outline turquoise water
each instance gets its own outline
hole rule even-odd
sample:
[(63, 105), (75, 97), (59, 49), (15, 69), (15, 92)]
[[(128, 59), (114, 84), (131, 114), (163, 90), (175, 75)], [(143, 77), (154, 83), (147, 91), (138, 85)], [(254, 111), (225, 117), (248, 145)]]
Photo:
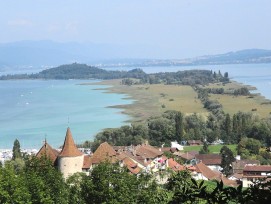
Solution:
[(11, 81), (0, 81), (0, 148), (11, 148), (15, 139), (18, 138), (21, 144), (22, 148), (40, 148), (46, 136), (48, 143), (55, 147), (58, 147), (63, 144), (67, 126), (70, 127), (76, 143), (80, 143), (86, 140), (92, 140), (95, 134), (105, 128), (116, 127), (126, 124), (125, 121), (129, 119), (128, 115), (120, 114), (121, 109), (105, 108), (108, 106), (133, 103), (131, 100), (122, 100), (126, 95), (116, 94), (108, 94), (101, 90), (93, 90), (106, 87), (99, 85), (88, 85), (90, 86), (76, 85), (87, 81), (71, 80), (66, 81), (48, 80), (15, 80)]

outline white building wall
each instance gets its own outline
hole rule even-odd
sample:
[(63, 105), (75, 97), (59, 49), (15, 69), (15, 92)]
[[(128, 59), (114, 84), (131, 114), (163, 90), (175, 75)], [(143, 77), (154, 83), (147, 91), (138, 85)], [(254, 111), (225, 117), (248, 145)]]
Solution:
[(74, 157), (62, 157), (58, 158), (58, 167), (60, 171), (65, 179), (69, 177), (71, 175), (78, 172), (82, 172), (83, 163), (84, 159), (84, 155), (80, 156)]

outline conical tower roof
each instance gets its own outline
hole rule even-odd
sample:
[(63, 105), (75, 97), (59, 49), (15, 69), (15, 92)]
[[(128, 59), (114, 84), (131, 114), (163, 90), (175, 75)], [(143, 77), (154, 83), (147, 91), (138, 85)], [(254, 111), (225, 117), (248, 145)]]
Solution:
[(83, 153), (79, 150), (78, 149), (75, 144), (73, 139), (72, 134), (70, 130), (70, 128), (67, 128), (66, 136), (65, 139), (64, 144), (62, 150), (59, 155), (61, 157), (74, 157), (83, 155)]

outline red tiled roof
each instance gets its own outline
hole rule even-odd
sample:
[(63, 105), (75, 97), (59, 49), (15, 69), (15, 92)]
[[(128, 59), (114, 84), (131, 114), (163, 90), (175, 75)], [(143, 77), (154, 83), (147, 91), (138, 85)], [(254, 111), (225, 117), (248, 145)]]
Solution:
[(221, 178), (220, 178), (222, 181), (224, 185), (234, 187), (236, 187), (240, 185), (236, 182), (238, 181), (227, 179), (229, 178), (225, 177), (221, 174)]
[(133, 160), (127, 157), (123, 160), (124, 164), (132, 174), (138, 174), (141, 170), (135, 162), (133, 162)]
[(138, 145), (136, 148), (136, 155), (141, 156), (145, 158), (148, 158), (153, 159), (157, 157), (162, 155), (163, 153), (164, 152), (160, 151), (154, 147), (153, 147), (149, 145)]
[(200, 161), (201, 161), (206, 165), (221, 165), (221, 155), (217, 154), (197, 154), (196, 156), (195, 154), (195, 158)]
[(174, 171), (180, 171), (185, 170), (185, 167), (182, 165), (178, 163), (172, 158), (168, 159), (168, 167)]
[(261, 165), (257, 166), (253, 165), (247, 165), (245, 166), (243, 171), (246, 172), (244, 171), (248, 171), (252, 172), (250, 171), (257, 172), (271, 172), (271, 165)]
[(83, 165), (82, 169), (89, 169), (91, 165), (91, 163), (90, 156), (88, 155), (84, 155), (84, 158)]
[(233, 173), (243, 173), (243, 170), (245, 166), (249, 164), (254, 165), (260, 165), (260, 162), (257, 160), (237, 160), (233, 162), (232, 161), (232, 165)]
[(239, 173), (235, 173), (230, 176), (228, 177), (235, 177), (235, 178), (240, 180), (241, 178), (242, 180), (243, 174)]
[(191, 171), (196, 171), (197, 170), (195, 166), (186, 166), (187, 169)]
[(101, 144), (100, 145), (97, 149), (93, 154), (91, 158), (91, 163), (93, 164), (97, 164), (101, 162), (108, 161), (112, 163), (115, 163), (117, 160), (116, 156), (117, 154), (115, 150), (114, 150), (112, 146), (111, 146), (106, 142), (105, 142)]
[(202, 173), (203, 176), (210, 180), (215, 179), (219, 179), (220, 175), (221, 174), (212, 170), (203, 163), (201, 162), (195, 165), (196, 169), (196, 170), (198, 173)]
[[(193, 155), (190, 154), (190, 153), (187, 152), (187, 153), (176, 154), (177, 156), (181, 157), (187, 160), (190, 160), (196, 157)], [(175, 154), (175, 153), (174, 153)]]
[(74, 157), (83, 155), (83, 153), (79, 150), (78, 149), (75, 144), (73, 139), (72, 134), (70, 130), (70, 128), (67, 128), (66, 136), (65, 139), (64, 144), (62, 150), (59, 155), (61, 157)]
[(130, 154), (125, 153), (127, 152), (122, 152), (119, 154), (117, 154), (117, 158), (122, 161), (123, 161), (123, 163), (128, 169), (132, 174), (138, 174), (141, 170), (141, 169), (134, 160), (135, 159), (130, 157), (134, 157)]
[[(166, 152), (171, 152), (171, 148), (169, 147), (163, 147), (162, 146), (161, 151)], [(176, 148), (175, 147), (175, 149), (176, 149)]]
[(40, 157), (44, 156), (50, 160), (53, 162), (51, 163), (55, 163), (56, 160), (59, 153), (59, 152), (51, 147), (47, 142), (46, 140), (44, 144), (36, 155), (38, 158), (42, 158)]

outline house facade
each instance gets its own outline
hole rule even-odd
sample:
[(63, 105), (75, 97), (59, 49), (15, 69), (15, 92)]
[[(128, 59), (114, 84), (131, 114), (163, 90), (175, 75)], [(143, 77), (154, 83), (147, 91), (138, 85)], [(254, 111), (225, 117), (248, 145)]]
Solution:
[(267, 181), (268, 178), (271, 178), (271, 165), (260, 165), (258, 166), (254, 165), (248, 165), (244, 167), (243, 172), (243, 187), (248, 187), (252, 185), (254, 184), (252, 183), (259, 181), (257, 182)]

